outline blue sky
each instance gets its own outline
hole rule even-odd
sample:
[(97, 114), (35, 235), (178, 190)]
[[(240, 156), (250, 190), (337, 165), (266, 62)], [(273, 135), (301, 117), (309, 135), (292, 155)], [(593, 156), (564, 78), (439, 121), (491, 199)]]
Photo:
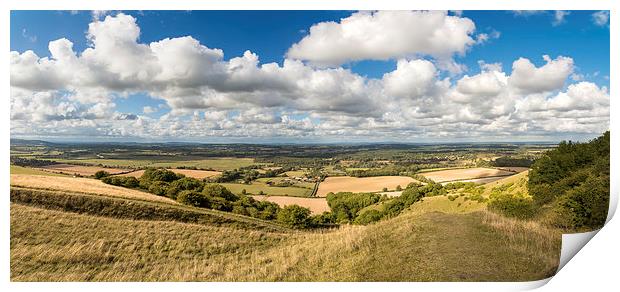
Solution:
[[(95, 45), (88, 41), (89, 24), (96, 21), (104, 23), (104, 16), (116, 17), (119, 13), (133, 18), (140, 31), (137, 43), (147, 45), (164, 39), (190, 36), (206, 48), (223, 50), (223, 63), (242, 56), (247, 49), (257, 55), (261, 65), (274, 62), (283, 67), (286, 59), (292, 59), (287, 53), (293, 45), (310, 38), (310, 28), (320, 23), (331, 22), (338, 24), (357, 12), (351, 11), (110, 11), (96, 19), (92, 11), (11, 11), (10, 50), (21, 54), (31, 49), (39, 58), (52, 57), (48, 48), (49, 42), (66, 37), (72, 44), (76, 56)], [(512, 73), (512, 63), (521, 58), (528, 59), (537, 68), (542, 68), (547, 62), (542, 55), (548, 55), (552, 61), (561, 56), (572, 58), (570, 73), (561, 86), (545, 92), (548, 101), (559, 93), (567, 92), (569, 86), (578, 82), (591, 82), (599, 88), (609, 88), (609, 23), (597, 24), (594, 20), (595, 11), (572, 11), (558, 21), (558, 14), (553, 11), (515, 13), (511, 11), (464, 11), (451, 13), (447, 15), (472, 20), (476, 29), (467, 33), (474, 40), (481, 34), (487, 35), (488, 40), (476, 44), (468, 43), (464, 52), (450, 52), (449, 60), (464, 68), (458, 72), (442, 67), (442, 55), (413, 52), (415, 56), (396, 56), (380, 59), (352, 57), (329, 67), (347, 70), (371, 84), (373, 80), (381, 80), (385, 74), (396, 71), (398, 60), (427, 60), (436, 66), (437, 81), (446, 78), (454, 88), (464, 75), (471, 76), (481, 73), (479, 61), (489, 64), (501, 62), (501, 70), (509, 77)], [(229, 107), (205, 106), (198, 108), (177, 108), (180, 99), (170, 99), (163, 93), (145, 88), (150, 86), (142, 85), (120, 92), (109, 89), (113, 112), (140, 115), (156, 120), (176, 109), (184, 113), (176, 117), (185, 122), (193, 116), (207, 114), (216, 110), (229, 110), (228, 117), (235, 116)], [(292, 106), (287, 103), (280, 106), (261, 105), (280, 120), (285, 114), (297, 121), (312, 117), (311, 121), (319, 121), (324, 110), (311, 106)], [(548, 135), (556, 137), (575, 134), (591, 136), (585, 128), (557, 132), (540, 130), (522, 133), (524, 138), (541, 139)], [(28, 133), (16, 127), (11, 132), (17, 136), (45, 136), (64, 135), (42, 130), (36, 133)], [(119, 137), (126, 134), (110, 134), (114, 137), (126, 139), (144, 139), (139, 134)], [(318, 61), (303, 56), (298, 58), (308, 66)], [(187, 139), (193, 137), (164, 135), (161, 139)], [(342, 120), (361, 116), (356, 113), (343, 113)], [(63, 88), (55, 88), (56, 92), (69, 89), (79, 92), (74, 84)], [(83, 127), (78, 133), (67, 134), (68, 140), (75, 135), (87, 135)], [(81, 102), (76, 108), (85, 108), (97, 102)], [(410, 27), (403, 34), (416, 34), (416, 28)], [(11, 84), (13, 88), (28, 88), (34, 94), (34, 90), (27, 86)], [(144, 107), (157, 108), (153, 113), (144, 113)], [(417, 127), (420, 122), (410, 121), (409, 129)], [(269, 137), (279, 137), (283, 133), (275, 131)], [(322, 65), (313, 67), (317, 72), (326, 68)], [(340, 135), (333, 131), (319, 135)], [(423, 133), (427, 130), (417, 129), (415, 133)], [(12, 106), (12, 114), (20, 110)], [(533, 99), (522, 94), (521, 99)], [(490, 138), (489, 134), (482, 134), (482, 138)], [(55, 106), (63, 102), (56, 99)], [(240, 137), (252, 137), (246, 133)], [(356, 137), (364, 141), (364, 135)], [(241, 110), (250, 110), (249, 105)], [(421, 136), (433, 140), (432, 136)], [(329, 112), (335, 107), (328, 107)]]

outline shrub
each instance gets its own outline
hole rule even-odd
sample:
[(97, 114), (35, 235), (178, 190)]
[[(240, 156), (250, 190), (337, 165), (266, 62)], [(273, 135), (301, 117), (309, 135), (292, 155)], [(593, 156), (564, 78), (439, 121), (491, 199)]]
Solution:
[[(162, 181), (154, 181), (148, 185), (148, 192), (160, 196), (165, 196), (167, 193), (169, 185), (169, 183)], [(142, 182), (140, 182), (140, 186), (142, 187)]]
[(318, 227), (320, 226), (331, 225), (336, 223), (336, 217), (332, 212), (328, 212), (326, 211), (321, 214), (315, 215), (310, 218), (312, 226)]
[(506, 216), (521, 219), (527, 219), (532, 218), (535, 214), (536, 210), (532, 199), (518, 194), (514, 195), (509, 193), (496, 192), (491, 194), (489, 199), (488, 208), (493, 211), (497, 212)]
[(198, 192), (189, 190), (179, 192), (177, 196), (177, 201), (180, 203), (196, 207), (210, 208), (211, 206), (208, 196)]
[(121, 186), (129, 188), (135, 188), (139, 187), (139, 182), (137, 178), (129, 176), (131, 177), (125, 177), (121, 184)]
[(364, 211), (359, 214), (355, 220), (354, 223), (364, 225), (378, 221), (383, 217), (383, 213), (377, 210), (373, 209), (365, 211)]
[(101, 178), (101, 181), (107, 184), (108, 184), (130, 188), (137, 188), (139, 185), (138, 181), (135, 177), (115, 176), (105, 176)]
[(327, 202), (336, 217), (337, 222), (352, 222), (355, 218), (360, 210), (364, 208), (380, 201), (381, 195), (373, 193), (362, 193), (340, 192), (335, 194), (330, 192), (327, 196)]
[(106, 172), (108, 171), (99, 170), (101, 171), (97, 171), (94, 175), (94, 178), (98, 179), (102, 179), (101, 178), (110, 176), (110, 173)]
[(193, 190), (199, 192), (201, 192), (204, 186), (203, 182), (197, 179), (189, 177), (183, 177), (183, 178), (173, 181), (169, 186), (165, 195), (175, 200), (177, 195), (180, 191), (187, 190)]
[(140, 178), (140, 186), (145, 189), (148, 189), (150, 184), (153, 182), (165, 182), (169, 183), (178, 179), (185, 177), (185, 176), (181, 174), (177, 174), (172, 171), (165, 169), (161, 169), (147, 168), (143, 174)]
[(432, 182), (434, 183), (427, 183), (426, 185), (419, 187), (420, 191), (424, 193), (426, 195), (423, 195), (429, 197), (432, 196), (438, 196), (447, 194), (447, 191), (441, 184)]
[(223, 199), (227, 201), (235, 201), (239, 199), (239, 197), (231, 192), (226, 188), (223, 186), (219, 184), (213, 183), (209, 183), (211, 184), (206, 184), (203, 188), (202, 193), (208, 196), (213, 197), (218, 197)]
[(607, 215), (609, 200), (609, 179), (605, 177), (588, 176), (584, 183), (577, 187), (566, 192), (566, 194), (557, 200), (552, 209), (552, 225), (562, 228), (577, 230), (589, 227), (592, 229), (601, 228), (605, 222)]
[(310, 222), (309, 217), (311, 213), (309, 209), (296, 205), (290, 205), (280, 209), (277, 215), (277, 220), (281, 223), (293, 228), (306, 228), (310, 226)]

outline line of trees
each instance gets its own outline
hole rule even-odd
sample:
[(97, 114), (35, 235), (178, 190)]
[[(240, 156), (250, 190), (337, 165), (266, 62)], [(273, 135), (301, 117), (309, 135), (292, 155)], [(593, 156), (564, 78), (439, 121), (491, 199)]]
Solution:
[[(445, 194), (446, 191), (441, 184), (431, 183), (423, 185), (412, 183), (405, 188), (400, 196), (392, 198), (374, 193), (353, 193), (349, 192), (329, 193), (327, 196), (327, 201), (332, 211), (332, 220), (336, 223), (350, 223), (364, 225), (386, 218), (391, 218), (399, 215), (401, 212), (420, 200), (424, 197)], [(377, 207), (369, 207), (375, 205)]]
[(36, 159), (30, 158), (26, 158), (11, 156), (10, 159), (10, 163), (17, 166), (30, 167), (41, 167), (56, 164), (56, 162), (49, 160)]
[(215, 183), (209, 183), (164, 169), (148, 168), (139, 179), (129, 176), (111, 176), (105, 171), (95, 173), (95, 177), (108, 184), (130, 188), (136, 188), (160, 196), (166, 196), (183, 204), (195, 207), (219, 210), (266, 220), (274, 220), (293, 228), (314, 228), (330, 226), (333, 222), (328, 215), (322, 214), (312, 216), (309, 209), (296, 205), (292, 205), (282, 208), (275, 203), (256, 200), (250, 196), (234, 194), (222, 185)]

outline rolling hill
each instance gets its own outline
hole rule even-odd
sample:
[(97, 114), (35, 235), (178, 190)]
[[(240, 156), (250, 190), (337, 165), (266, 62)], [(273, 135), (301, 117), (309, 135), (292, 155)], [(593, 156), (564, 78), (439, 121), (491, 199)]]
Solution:
[(177, 204), (134, 197), (33, 188), (22, 184), (11, 189), (11, 276), (13, 281), (516, 281), (542, 279), (554, 274), (559, 259), (560, 235), (534, 223), (507, 219), (474, 206), (464, 212), (459, 208), (442, 208), (442, 203), (431, 204), (437, 198), (427, 198), (396, 217), (365, 226), (344, 225), (334, 229), (304, 231), (292, 230), (270, 222), (233, 214), (184, 206)]

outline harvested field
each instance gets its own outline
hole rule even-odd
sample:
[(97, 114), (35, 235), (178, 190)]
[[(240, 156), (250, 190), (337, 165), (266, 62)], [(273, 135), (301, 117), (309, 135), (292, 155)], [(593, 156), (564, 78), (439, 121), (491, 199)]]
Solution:
[(330, 209), (325, 198), (304, 198), (300, 197), (280, 196), (264, 196), (254, 195), (253, 198), (259, 201), (267, 201), (275, 203), (283, 207), (289, 205), (298, 205), (310, 209), (313, 214), (319, 214), (326, 211), (330, 211)]
[(409, 183), (417, 181), (412, 178), (404, 176), (388, 176), (366, 177), (360, 178), (345, 176), (340, 177), (328, 177), (321, 183), (319, 185), (317, 196), (325, 196), (331, 192), (335, 193), (340, 192), (375, 192), (382, 191), (384, 187), (390, 190), (394, 190), (399, 185), (404, 189)]
[[(178, 174), (182, 174), (188, 177), (190, 177), (198, 179), (202, 179), (219, 175), (221, 175), (221, 172), (217, 171), (196, 170), (186, 169), (168, 169)], [(138, 178), (140, 178), (144, 172), (144, 170), (139, 170), (128, 173), (122, 174), (120, 175), (124, 176), (132, 176)]]
[(11, 186), (15, 186), (27, 188), (45, 189), (63, 191), (96, 194), (107, 196), (160, 202), (177, 204), (177, 202), (168, 198), (158, 196), (148, 193), (140, 191), (106, 184), (98, 180), (86, 178), (62, 177), (58, 177), (34, 175), (20, 175), (12, 174), (10, 181)]
[(419, 174), (430, 179), (436, 182), (445, 182), (460, 181), (483, 178), (493, 177), (497, 177), (513, 175), (515, 172), (506, 171), (498, 169), (484, 168), (465, 168), (467, 169), (462, 169), (442, 170), (438, 171), (426, 172)]
[(108, 168), (101, 167), (95, 166), (85, 166), (66, 164), (53, 164), (55, 165), (50, 165), (42, 167), (40, 169), (51, 172), (57, 173), (61, 173), (73, 175), (90, 176), (94, 175), (97, 171), (105, 171), (111, 174), (116, 174), (126, 172), (128, 171), (126, 169)]

